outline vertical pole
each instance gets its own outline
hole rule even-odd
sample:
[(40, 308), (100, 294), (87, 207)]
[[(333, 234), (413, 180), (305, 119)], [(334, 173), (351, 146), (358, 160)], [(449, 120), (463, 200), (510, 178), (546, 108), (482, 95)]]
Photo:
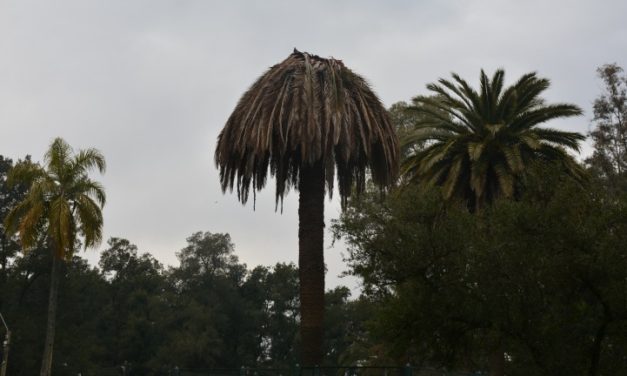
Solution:
[(0, 376), (6, 376), (6, 371), (7, 367), (11, 333), (2, 315), (0, 313), (0, 319), (2, 323), (6, 330), (5, 340), (3, 342), (2, 361), (0, 364)]
[(0, 376), (6, 376), (6, 372), (8, 361), (8, 357), (10, 344), (10, 340), (11, 332), (7, 330), (4, 343), (3, 344), (3, 353), (1, 366), (0, 371)]
[(412, 368), (410, 364), (411, 363), (407, 363), (404, 370), (404, 376), (412, 376)]

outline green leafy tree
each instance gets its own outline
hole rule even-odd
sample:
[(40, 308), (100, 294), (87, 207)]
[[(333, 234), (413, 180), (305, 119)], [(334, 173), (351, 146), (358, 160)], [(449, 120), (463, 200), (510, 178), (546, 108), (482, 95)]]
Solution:
[(44, 158), (45, 166), (26, 161), (18, 164), (9, 172), (8, 185), (22, 184), (28, 187), (27, 196), (6, 215), (5, 224), (8, 233), (18, 233), (22, 248), (27, 251), (37, 245), (40, 237), (45, 236), (53, 251), (47, 325), (43, 357), (40, 375), (47, 376), (51, 374), (58, 289), (62, 263), (73, 256), (78, 238), (82, 236), (85, 247), (94, 247), (101, 241), (103, 220), (101, 210), (105, 202), (105, 194), (102, 186), (89, 178), (88, 173), (95, 168), (101, 172), (105, 171), (105, 160), (101, 153), (94, 149), (79, 150), (76, 154), (64, 140), (57, 138), (51, 144)]
[(613, 191), (619, 190), (623, 192), (627, 191), (627, 74), (624, 74), (623, 68), (615, 64), (606, 64), (596, 70), (604, 85), (602, 94), (594, 102), (594, 113), (593, 124), (594, 128), (590, 133), (595, 147), (593, 155), (586, 161), (592, 166), (593, 170), (605, 180), (608, 187)]
[[(86, 260), (75, 256), (70, 260), (66, 261), (59, 287), (60, 291), (58, 305), (65, 308), (59, 310), (56, 318), (55, 357), (51, 372), (56, 375), (71, 374), (75, 375), (81, 372), (85, 375), (97, 374), (105, 352), (112, 350), (103, 346), (103, 342), (112, 332), (99, 330), (106, 318), (101, 313), (106, 304), (107, 284), (100, 272), (88, 264)], [(49, 293), (49, 276), (51, 259), (53, 255), (49, 248), (37, 248), (26, 254), (18, 254), (10, 266), (6, 285), (0, 290), (0, 295), (6, 303), (2, 313), (10, 324), (13, 334), (12, 346), (7, 374), (18, 376), (37, 375), (41, 365), (33, 351), (42, 346), (42, 334), (45, 330), (47, 312), (46, 305)]]
[(101, 309), (100, 333), (102, 333), (103, 345), (107, 350), (102, 363), (109, 365), (121, 365), (127, 363), (135, 372), (146, 374), (153, 366), (154, 356), (165, 340), (163, 336), (165, 321), (171, 316), (165, 297), (168, 286), (163, 267), (154, 257), (147, 253), (139, 254), (136, 246), (125, 239), (111, 238), (108, 242), (108, 248), (102, 251), (99, 265), (108, 282), (108, 288), (104, 296), (106, 300)]
[(402, 141), (405, 146), (425, 142), (425, 147), (406, 158), (401, 166), (403, 174), (426, 185), (442, 186), (446, 198), (458, 197), (468, 202), (471, 209), (476, 210), (500, 197), (512, 198), (516, 195), (519, 182), (534, 162), (559, 161), (569, 173), (576, 177), (582, 177), (582, 169), (567, 153), (565, 149), (579, 150), (579, 142), (585, 138), (577, 133), (539, 127), (539, 125), (553, 119), (581, 115), (581, 110), (573, 104), (546, 104), (539, 95), (549, 87), (549, 80), (537, 77), (535, 73), (524, 74), (514, 85), (504, 88), (504, 70), (497, 70), (490, 80), (482, 70), (480, 77), (481, 86), (478, 92), (458, 75), (453, 74), (453, 81), (442, 79), (426, 86), (435, 95), (415, 97), (410, 110), (422, 115), (414, 132)]
[[(425, 190), (413, 185), (394, 191), (382, 202), (375, 191), (352, 202), (335, 227), (349, 244), (349, 260), (352, 271), (364, 280), (365, 296), (375, 302), (369, 325), (371, 343), (383, 343), (385, 354), (397, 362), (471, 372), (489, 369), (494, 340), (501, 340), (507, 353), (507, 375), (613, 375), (625, 373), (626, 358), (623, 350), (626, 341), (627, 309), (625, 294), (627, 231), (625, 199), (613, 199), (602, 189), (592, 184), (580, 185), (563, 173), (559, 164), (532, 173), (520, 200), (499, 200), (485, 210), (483, 219), (470, 213), (461, 204), (446, 202), (439, 190)], [(366, 355), (378, 354), (371, 347)]]
[(321, 364), (322, 356), (324, 301), (324, 273), (323, 244), (325, 181), (327, 193), (331, 194), (337, 169), (340, 195), (344, 204), (355, 186), (358, 193), (365, 189), (366, 171), (369, 167), (374, 183), (382, 187), (391, 185), (396, 177), (399, 150), (396, 134), (383, 107), (364, 79), (351, 71), (339, 60), (322, 58), (295, 50), (286, 60), (272, 67), (256, 81), (242, 97), (218, 138), (215, 155), (223, 190), (237, 188), (239, 201), (246, 202), (252, 185), (253, 194), (265, 186), (268, 172), (276, 178), (276, 194), (277, 204), (291, 187), (299, 190), (299, 258), (301, 317), (302, 365)]
[(267, 345), (266, 354), (270, 366), (288, 368), (298, 363), (298, 350), (300, 346), (298, 335), (299, 313), (300, 306), (298, 268), (293, 264), (278, 263), (269, 269), (264, 284), (266, 293), (265, 298), (266, 331), (264, 341)]
[(184, 364), (193, 369), (204, 369), (216, 367), (227, 367), (254, 366), (259, 356), (261, 343), (255, 340), (259, 338), (256, 332), (260, 325), (258, 313), (259, 305), (255, 298), (247, 296), (247, 290), (255, 288), (247, 283), (247, 270), (234, 253), (234, 246), (228, 234), (204, 232), (196, 232), (187, 238), (187, 246), (176, 254), (181, 265), (170, 270), (170, 282), (174, 287), (173, 303), (176, 308), (172, 318), (170, 338), (161, 351), (170, 355), (179, 365)]
[[(8, 174), (13, 166), (13, 161), (0, 155), (0, 219), (5, 218), (11, 208), (23, 199), (25, 191), (23, 186), (17, 186), (9, 187), (7, 180)], [(7, 279), (8, 269), (10, 260), (14, 258), (20, 249), (19, 244), (14, 237), (10, 236), (5, 230), (4, 224), (0, 222), (0, 291)], [(3, 301), (0, 296), (0, 311), (3, 307)]]

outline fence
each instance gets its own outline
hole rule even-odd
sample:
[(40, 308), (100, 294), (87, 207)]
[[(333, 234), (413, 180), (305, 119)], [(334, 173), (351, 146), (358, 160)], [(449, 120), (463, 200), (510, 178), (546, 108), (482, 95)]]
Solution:
[(485, 373), (477, 372), (472, 373), (464, 372), (458, 372), (426, 367), (415, 367), (407, 365), (405, 366), (367, 366), (301, 367), (297, 366), (290, 368), (250, 368), (246, 367), (238, 368), (185, 369), (176, 367), (169, 367), (160, 371), (152, 371), (148, 373), (144, 370), (134, 370), (132, 366), (111, 367), (98, 372), (98, 376), (143, 376), (147, 375), (164, 376), (485, 376)]

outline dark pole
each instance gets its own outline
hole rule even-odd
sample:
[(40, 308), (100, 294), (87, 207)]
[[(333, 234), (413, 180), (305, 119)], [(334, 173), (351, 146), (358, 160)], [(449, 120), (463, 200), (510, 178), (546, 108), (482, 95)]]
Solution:
[(8, 357), (10, 342), (10, 336), (11, 334), (9, 329), (1, 314), (0, 315), (0, 319), (6, 330), (6, 332), (5, 339), (3, 343), (2, 362), (0, 368), (0, 376), (6, 376), (6, 372), (8, 361)]

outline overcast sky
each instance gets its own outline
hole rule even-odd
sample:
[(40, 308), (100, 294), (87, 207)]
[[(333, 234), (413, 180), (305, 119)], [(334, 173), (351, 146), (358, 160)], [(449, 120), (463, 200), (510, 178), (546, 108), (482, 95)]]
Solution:
[[(545, 96), (549, 101), (572, 102), (584, 108), (585, 116), (551, 124), (556, 127), (586, 133), (589, 128), (592, 102), (602, 88), (594, 73), (600, 64), (615, 62), (627, 68), (627, 0), (608, 1), (502, 1), (457, 0), (407, 1), (274, 1), (144, 0), (58, 1), (0, 0), (0, 154), (17, 160), (29, 154), (38, 162), (53, 138), (61, 136), (76, 148), (96, 147), (105, 154), (109, 168), (102, 179), (109, 199), (105, 209), (105, 237), (125, 237), (166, 264), (176, 264), (175, 252), (184, 247), (186, 238), (195, 231), (230, 232), (240, 259), (250, 266), (297, 261), (297, 196), (292, 192), (286, 200), (283, 215), (274, 212), (274, 186), (258, 196), (256, 212), (250, 204), (243, 208), (234, 194), (221, 194), (213, 158), (216, 137), (242, 94), (265, 69), (289, 56), (293, 48), (342, 60), (354, 71), (366, 77), (387, 106), (425, 92), (425, 85), (454, 71), (476, 85), (481, 67), (489, 73), (502, 66), (510, 83), (524, 73), (534, 70), (553, 81)], [(346, 284), (354, 288), (357, 281), (335, 277), (346, 269), (341, 256), (346, 247), (340, 243), (325, 251), (328, 268), (327, 285)], [(326, 206), (327, 224), (340, 213), (337, 197)], [(98, 251), (88, 251), (86, 255), (91, 261), (98, 260)]]

